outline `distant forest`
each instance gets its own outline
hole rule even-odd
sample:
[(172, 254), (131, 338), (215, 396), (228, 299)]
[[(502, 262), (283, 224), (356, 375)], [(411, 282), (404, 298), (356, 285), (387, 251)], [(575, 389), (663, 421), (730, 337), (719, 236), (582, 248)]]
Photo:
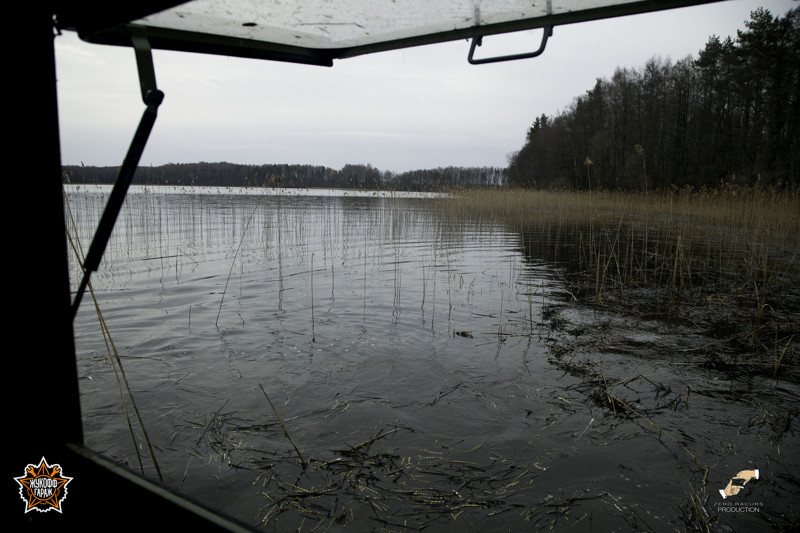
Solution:
[[(690, 57), (679, 60), (653, 58), (641, 68), (618, 68), (610, 79), (597, 79), (594, 87), (575, 99), (565, 110), (553, 116), (542, 114), (534, 119), (523, 147), (509, 156), (509, 168), (481, 167), (448, 167), (395, 173), (360, 164), (349, 164), (338, 170), (322, 166), (291, 164), (244, 165), (229, 163), (190, 163), (137, 168), (135, 183), (197, 186), (314, 187), (403, 190), (438, 190), (460, 188), (517, 186), (526, 187), (583, 189), (665, 190), (675, 187), (715, 187), (726, 184), (796, 187), (800, 185), (800, 8), (796, 8), (777, 18), (765, 9), (755, 10), (735, 39), (711, 36), (696, 60)], [(119, 167), (64, 166), (64, 180), (73, 183), (114, 183)]]
[[(450, 167), (395, 173), (380, 170), (370, 165), (348, 164), (338, 170), (323, 166), (288, 164), (247, 165), (228, 163), (202, 163), (170, 164), (154, 167), (137, 167), (134, 183), (152, 185), (246, 187), (335, 188), (429, 191), (460, 188), (497, 187), (505, 186), (505, 169), (494, 167)], [(80, 184), (113, 184), (120, 167), (65, 166), (63, 168), (65, 182)]]
[(674, 62), (668, 59), (652, 59), (641, 69), (618, 68), (610, 80), (598, 78), (593, 88), (575, 99), (569, 107), (555, 116), (542, 115), (534, 119), (523, 148), (509, 158), (509, 183), (517, 186), (623, 189), (667, 189), (673, 186), (716, 187), (722, 182), (743, 185), (800, 186), (800, 8), (794, 8), (783, 17), (775, 17), (766, 9), (755, 10), (735, 39), (712, 36), (696, 60), (690, 57)]

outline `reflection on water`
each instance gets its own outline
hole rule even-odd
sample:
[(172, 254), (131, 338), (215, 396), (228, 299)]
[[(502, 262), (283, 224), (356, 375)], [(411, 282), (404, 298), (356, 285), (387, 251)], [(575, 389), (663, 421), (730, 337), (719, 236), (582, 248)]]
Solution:
[[(168, 486), (266, 530), (351, 529), (565, 527), (670, 531), (719, 515), (714, 496), (735, 472), (757, 467), (762, 475), (746, 487), (762, 504), (759, 512), (714, 518), (733, 527), (763, 527), (766, 517), (780, 517), (797, 497), (795, 481), (796, 459), (779, 451), (795, 442), (784, 426), (792, 423), (797, 387), (756, 377), (735, 381), (687, 363), (704, 333), (685, 324), (679, 331), (653, 319), (578, 307), (562, 281), (562, 269), (576, 261), (574, 236), (531, 227), (524, 236), (500, 225), (445, 221), (434, 207), (446, 198), (384, 194), (358, 195), (315, 191), (279, 195), (268, 191), (172, 191), (152, 188), (131, 193), (99, 271), (92, 278), (93, 289)], [(136, 444), (131, 437), (118, 383), (91, 299), (85, 298), (75, 323), (87, 445), (138, 470), (137, 447), (148, 478), (157, 476), (141, 431), (134, 421)], [(67, 196), (85, 250), (102, 211), (106, 192), (85, 187)], [(309, 466), (304, 469), (276, 417), (276, 411)], [(742, 385), (759, 394), (743, 398), (735, 393)], [(692, 505), (699, 494), (709, 514)]]

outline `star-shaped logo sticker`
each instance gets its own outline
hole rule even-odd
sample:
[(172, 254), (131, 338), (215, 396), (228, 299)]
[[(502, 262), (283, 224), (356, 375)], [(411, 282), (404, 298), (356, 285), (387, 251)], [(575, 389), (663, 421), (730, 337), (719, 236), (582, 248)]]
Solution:
[(41, 512), (46, 512), (54, 509), (60, 513), (62, 512), (61, 503), (67, 496), (67, 485), (73, 478), (64, 476), (60, 464), (49, 465), (43, 456), (38, 465), (28, 464), (24, 475), (14, 478), (20, 486), (20, 496), (26, 503), (26, 513), (34, 509)]

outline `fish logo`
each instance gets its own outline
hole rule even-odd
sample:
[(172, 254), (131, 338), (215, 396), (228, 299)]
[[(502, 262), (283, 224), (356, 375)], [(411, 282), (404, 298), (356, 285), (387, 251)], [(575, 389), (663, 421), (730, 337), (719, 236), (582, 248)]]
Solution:
[(758, 468), (753, 470), (744, 470), (739, 472), (729, 480), (727, 486), (719, 491), (723, 498), (724, 499), (730, 496), (737, 495), (747, 483), (753, 479), (759, 479), (759, 472)]
[(25, 513), (34, 510), (45, 512), (52, 510), (62, 512), (61, 504), (67, 494), (67, 485), (73, 478), (64, 476), (60, 464), (49, 465), (43, 456), (38, 465), (28, 464), (24, 475), (14, 478), (20, 486), (20, 496), (26, 503)]

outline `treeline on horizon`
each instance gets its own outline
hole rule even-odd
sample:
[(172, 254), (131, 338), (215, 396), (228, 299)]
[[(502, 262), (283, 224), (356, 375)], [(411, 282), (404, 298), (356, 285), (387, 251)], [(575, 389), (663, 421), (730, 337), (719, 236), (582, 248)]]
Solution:
[(541, 115), (534, 120), (523, 147), (509, 157), (508, 177), (511, 185), (545, 188), (561, 187), (579, 189), (665, 190), (675, 187), (716, 187), (725, 184), (795, 187), (800, 183), (800, 7), (779, 18), (762, 8), (755, 11), (735, 39), (711, 36), (696, 60), (690, 57), (676, 61), (653, 58), (640, 69), (618, 68), (610, 79), (598, 79), (593, 88), (575, 99), (568, 108), (554, 116)]
[[(494, 188), (505, 186), (505, 169), (497, 167), (446, 167), (397, 173), (381, 171), (369, 164), (348, 164), (338, 170), (323, 166), (296, 164), (279, 164), (247, 165), (224, 162), (211, 163), (200, 162), (137, 167), (134, 183), (144, 185), (243, 187), (331, 188), (418, 191), (429, 191), (484, 187)], [(64, 165), (63, 170), (65, 182), (76, 184), (110, 184), (116, 180), (119, 167), (72, 166)]]

